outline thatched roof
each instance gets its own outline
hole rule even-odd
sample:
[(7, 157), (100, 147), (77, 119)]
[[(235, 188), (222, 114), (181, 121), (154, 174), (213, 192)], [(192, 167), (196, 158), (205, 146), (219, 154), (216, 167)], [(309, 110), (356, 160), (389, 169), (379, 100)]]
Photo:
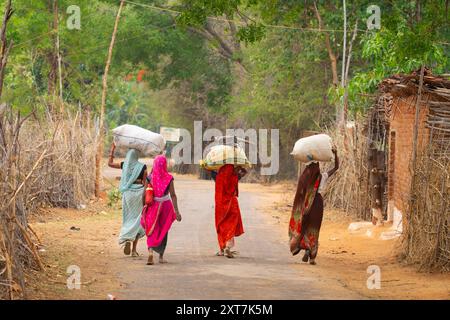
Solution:
[[(432, 141), (436, 142), (445, 152), (449, 152), (450, 136), (450, 75), (433, 75), (430, 69), (425, 68), (422, 92), (422, 105), (426, 106), (429, 110), (428, 116), (425, 125), (431, 130)], [(390, 123), (392, 107), (396, 98), (406, 98), (412, 96), (417, 96), (420, 80), (420, 69), (408, 74), (397, 74), (389, 77), (380, 82), (378, 98), (372, 109), (371, 119), (370, 120), (372, 127), (381, 126), (387, 129)]]
[[(379, 91), (382, 93), (389, 93), (394, 97), (402, 96), (405, 97), (412, 95), (416, 95), (418, 91), (420, 79), (420, 69), (409, 74), (397, 74), (383, 80), (379, 85)], [(450, 106), (450, 75), (440, 75), (442, 76), (433, 75), (429, 69), (425, 68), (424, 79), (423, 92), (431, 96), (435, 100), (445, 102)]]

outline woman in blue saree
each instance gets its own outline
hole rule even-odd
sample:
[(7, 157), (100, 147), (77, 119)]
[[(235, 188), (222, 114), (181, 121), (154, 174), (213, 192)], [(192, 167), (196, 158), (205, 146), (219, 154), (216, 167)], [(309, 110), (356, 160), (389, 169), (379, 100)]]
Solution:
[(122, 225), (119, 237), (119, 244), (124, 246), (124, 254), (134, 257), (140, 256), (136, 251), (138, 240), (146, 234), (140, 224), (141, 214), (143, 208), (142, 199), (144, 191), (144, 179), (147, 175), (147, 169), (146, 165), (138, 161), (138, 153), (135, 149), (131, 149), (127, 152), (125, 160), (120, 163), (114, 163), (114, 155), (115, 145), (113, 142), (109, 158), (108, 165), (113, 168), (122, 169), (122, 173), (120, 183), (119, 190), (122, 194), (122, 206), (123, 218)]

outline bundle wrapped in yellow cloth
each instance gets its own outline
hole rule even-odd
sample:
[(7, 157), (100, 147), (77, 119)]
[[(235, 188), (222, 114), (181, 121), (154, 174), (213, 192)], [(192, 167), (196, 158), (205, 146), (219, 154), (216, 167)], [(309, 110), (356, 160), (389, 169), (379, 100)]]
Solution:
[(232, 164), (237, 166), (241, 166), (247, 168), (251, 168), (251, 162), (246, 158), (245, 152), (242, 148), (238, 146), (222, 145), (213, 146), (204, 159), (199, 162), (201, 167), (207, 170), (216, 170), (220, 169), (223, 165), (228, 164)]

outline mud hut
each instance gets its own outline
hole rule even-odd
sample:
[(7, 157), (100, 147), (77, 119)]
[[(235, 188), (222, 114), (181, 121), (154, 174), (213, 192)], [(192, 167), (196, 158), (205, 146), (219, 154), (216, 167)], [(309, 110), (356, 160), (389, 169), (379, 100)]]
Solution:
[[(385, 79), (380, 83), (376, 102), (370, 112), (368, 121), (369, 155), (368, 164), (370, 175), (370, 183), (372, 211), (376, 221), (382, 218), (394, 223), (396, 233), (401, 233), (404, 227), (411, 227), (411, 223), (421, 221), (419, 227), (430, 233), (442, 233), (442, 238), (437, 246), (449, 247), (449, 205), (448, 201), (450, 144), (450, 84), (449, 75), (435, 76), (430, 70), (425, 68), (423, 80), (421, 99), (417, 102), (420, 83), (420, 70), (412, 73), (395, 75)], [(427, 212), (435, 212), (435, 217), (429, 217), (422, 221), (419, 217)], [(427, 231), (427, 224), (431, 229)]]

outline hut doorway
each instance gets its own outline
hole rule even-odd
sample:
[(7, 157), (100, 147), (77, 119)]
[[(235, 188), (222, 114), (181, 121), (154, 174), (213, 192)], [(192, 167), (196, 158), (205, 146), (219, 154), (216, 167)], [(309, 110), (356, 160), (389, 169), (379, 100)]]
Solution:
[(372, 214), (372, 222), (375, 224), (380, 224), (387, 218), (388, 204), (388, 171), (394, 168), (393, 164), (394, 158), (390, 156), (395, 153), (395, 131), (394, 134), (394, 141), (393, 145), (389, 131), (389, 127), (384, 110), (384, 104), (391, 101), (390, 97), (382, 96), (378, 100), (372, 110), (368, 125), (368, 157), (367, 162), (369, 175), (368, 180), (369, 186), (368, 186), (370, 202)]

